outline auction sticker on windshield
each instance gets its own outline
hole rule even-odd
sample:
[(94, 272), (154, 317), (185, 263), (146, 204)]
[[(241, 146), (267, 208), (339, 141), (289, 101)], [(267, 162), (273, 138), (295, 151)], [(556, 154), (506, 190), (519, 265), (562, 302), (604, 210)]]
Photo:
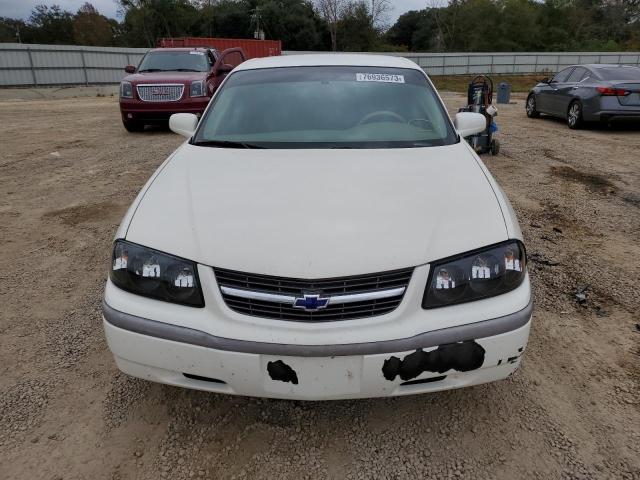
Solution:
[(405, 83), (404, 75), (387, 74), (379, 73), (356, 73), (356, 80), (359, 82), (372, 82), (395, 83)]

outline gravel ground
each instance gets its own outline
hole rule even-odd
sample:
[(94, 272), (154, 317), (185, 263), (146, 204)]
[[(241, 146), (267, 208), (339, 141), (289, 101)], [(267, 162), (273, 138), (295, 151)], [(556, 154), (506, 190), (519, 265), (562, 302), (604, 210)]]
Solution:
[[(1, 101), (3, 125), (0, 135), (0, 306), (0, 477), (4, 479), (155, 479), (159, 478), (356, 479), (447, 478), (640, 479), (640, 242), (640, 133), (637, 128), (569, 131), (562, 122), (549, 119), (527, 120), (522, 97), (500, 108), (502, 154), (483, 158), (505, 190), (518, 214), (527, 244), (536, 305), (533, 330), (521, 370), (507, 381), (455, 391), (391, 399), (310, 403), (231, 397), (152, 384), (119, 374), (105, 343), (101, 326), (100, 305), (112, 236), (125, 210), (150, 174), (182, 140), (164, 129), (128, 135), (119, 124), (117, 101), (110, 97), (55, 100)], [(444, 96), (452, 111), (464, 103), (462, 96)], [(582, 290), (587, 300), (580, 304), (573, 295)]]

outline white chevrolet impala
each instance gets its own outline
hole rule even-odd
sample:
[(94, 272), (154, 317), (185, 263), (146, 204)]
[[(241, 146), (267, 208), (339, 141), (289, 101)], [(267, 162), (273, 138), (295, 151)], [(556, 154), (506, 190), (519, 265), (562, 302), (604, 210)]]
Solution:
[(308, 400), (393, 396), (463, 387), (506, 378), (519, 367), (530, 331), (532, 299), (521, 232), (508, 199), (463, 137), (485, 129), (485, 118), (476, 113), (458, 113), (452, 123), (433, 85), (420, 67), (403, 58), (359, 55), (307, 55), (248, 60), (228, 75), (199, 122), (193, 114), (172, 115), (170, 128), (189, 138), (155, 172), (130, 208), (116, 234), (103, 307), (104, 330), (118, 366), (125, 373), (156, 382), (229, 394)]

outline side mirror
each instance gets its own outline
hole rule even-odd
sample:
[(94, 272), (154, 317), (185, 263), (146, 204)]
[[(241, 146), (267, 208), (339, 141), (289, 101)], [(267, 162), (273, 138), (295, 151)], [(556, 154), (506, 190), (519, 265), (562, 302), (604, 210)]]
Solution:
[(544, 83), (546, 84), (550, 83), (550, 80), (552, 80), (548, 77), (546, 77), (542, 79), (538, 82), (540, 83)]
[(195, 114), (185, 113), (177, 113), (171, 115), (169, 121), (169, 126), (172, 131), (188, 138), (192, 137), (195, 132), (198, 122), (198, 118)]
[(226, 74), (230, 73), (233, 69), (234, 68), (232, 65), (226, 64), (221, 64), (217, 69), (215, 73), (219, 75)]
[(125, 70), (126, 73), (131, 74), (135, 73), (136, 71), (136, 67), (132, 65), (127, 65), (124, 70)]
[(465, 137), (477, 134), (483, 131), (487, 128), (487, 120), (483, 114), (471, 112), (461, 112), (456, 114), (454, 121), (454, 125), (460, 136)]

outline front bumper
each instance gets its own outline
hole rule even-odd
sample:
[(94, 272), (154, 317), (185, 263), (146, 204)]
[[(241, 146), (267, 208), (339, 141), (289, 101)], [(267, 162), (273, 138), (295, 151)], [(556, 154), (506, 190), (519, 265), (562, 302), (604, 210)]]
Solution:
[(123, 120), (130, 121), (143, 121), (152, 122), (167, 121), (172, 114), (177, 113), (191, 113), (201, 115), (206, 108), (210, 100), (210, 97), (200, 97), (190, 98), (186, 97), (178, 101), (166, 102), (145, 102), (135, 99), (120, 99), (120, 109)]
[[(118, 366), (123, 372), (136, 377), (167, 384), (215, 392), (251, 396), (305, 400), (321, 400), (394, 396), (458, 388), (504, 379), (517, 369), (526, 346), (530, 329), (532, 305), (510, 315), (480, 322), (435, 330), (407, 338), (385, 341), (350, 344), (310, 345), (295, 345), (236, 340), (219, 337), (200, 331), (134, 316), (115, 310), (105, 303), (103, 307), (104, 327), (108, 343)], [(466, 355), (471, 349), (473, 358)]]

